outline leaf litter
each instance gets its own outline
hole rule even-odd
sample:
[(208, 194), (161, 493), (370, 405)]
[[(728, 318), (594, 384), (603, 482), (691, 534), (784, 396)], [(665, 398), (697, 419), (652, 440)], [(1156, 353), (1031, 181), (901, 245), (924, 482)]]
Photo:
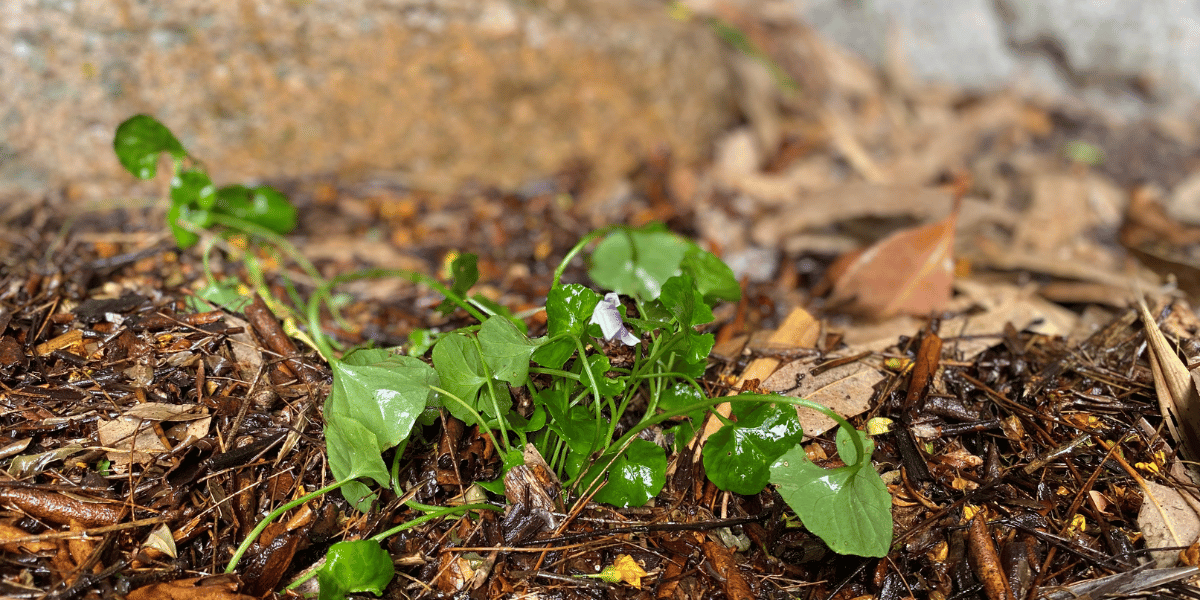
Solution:
[[(361, 551), (399, 566), (394, 580), (367, 574), (346, 592), (382, 590), (393, 597), (475, 597), (834, 598), (1069, 597), (1065, 593), (1194, 595), (1196, 492), (1179, 454), (1194, 452), (1195, 340), (1194, 227), (1165, 210), (1146, 212), (1152, 190), (1132, 186), (1133, 178), (1160, 182), (1162, 201), (1193, 194), (1183, 173), (1129, 172), (1135, 165), (1073, 163), (1059, 151), (1078, 124), (1111, 140), (1133, 139), (1099, 117), (999, 93), (982, 98), (883, 82), (882, 78), (810, 34), (760, 40), (776, 60), (831, 103), (817, 107), (791, 97), (743, 97), (749, 125), (719, 142), (714, 165), (662, 165), (663, 155), (645, 158), (659, 178), (616, 202), (599, 202), (577, 166), (525, 192), (468, 187), (446, 195), (322, 176), (280, 183), (303, 208), (298, 244), (330, 274), (369, 264), (440, 272), (453, 252), (479, 253), (477, 292), (516, 313), (541, 304), (549, 287), (550, 269), (593, 220), (634, 223), (651, 215), (728, 256), (757, 245), (779, 258), (769, 278), (747, 282), (742, 305), (720, 309), (704, 331), (759, 339), (711, 364), (704, 380), (712, 397), (761, 386), (818, 399), (861, 428), (870, 420), (891, 425), (866, 441), (892, 501), (891, 515), (860, 515), (862, 527), (890, 528), (896, 538), (883, 559), (836, 555), (853, 541), (815, 538), (824, 519), (819, 502), (794, 516), (782, 499), (803, 486), (824, 485), (835, 495), (856, 475), (834, 457), (849, 442), (804, 419), (803, 457), (837, 476), (796, 480), (750, 496), (736, 493), (749, 472), (718, 488), (701, 474), (707, 465), (739, 473), (718, 460), (722, 443), (772, 444), (755, 430), (780, 415), (730, 409), (736, 428), (688, 448), (668, 438), (702, 426), (703, 415), (683, 418), (630, 443), (632, 451), (673, 464), (654, 499), (531, 494), (558, 486), (547, 468), (513, 469), (491, 496), (472, 484), (499, 479), (506, 453), (449, 407), (393, 422), (356, 415), (371, 426), (334, 428), (373, 442), (385, 453), (366, 463), (319, 427), (345, 411), (320, 403), (333, 383), (391, 389), (379, 402), (407, 401), (404, 382), (375, 382), (370, 366), (393, 358), (369, 354), (331, 366), (292, 343), (266, 307), (187, 309), (205, 282), (199, 259), (167, 248), (149, 209), (98, 210), (81, 222), (54, 202), (30, 203), (3, 227), (0, 279), (0, 468), (1, 595), (8, 597), (243, 598), (271, 593), (318, 563), (335, 540), (363, 540), (439, 507), (491, 498), (505, 511), (429, 520)], [(401, 345), (414, 328), (452, 328), (467, 321), (462, 312), (439, 313), (442, 298), (402, 283), (353, 286), (340, 322), (326, 323), (345, 344)], [(263, 534), (237, 573), (217, 575), (235, 547), (267, 512), (330, 482), (330, 470), (359, 473), (386, 485), (367, 514), (338, 494), (305, 503)], [(462, 352), (462, 395), (514, 378), (528, 356), (569, 358), (569, 349), (515, 345), (503, 357)], [(543, 404), (565, 433), (575, 418), (565, 400), (512, 393), (513, 409), (530, 419)], [(874, 247), (832, 285), (830, 298), (813, 293), (839, 254)], [(214, 255), (214, 272), (238, 280), (239, 265)], [(857, 302), (871, 324), (837, 311), (837, 301)], [(618, 272), (607, 275), (633, 293), (657, 294)], [(280, 264), (272, 284), (305, 279)], [(1138, 287), (1148, 293), (1153, 311), (1129, 303)], [(639, 477), (634, 464), (612, 463), (617, 477)], [(563, 280), (582, 283), (587, 265), (575, 264)], [(563, 302), (600, 302), (581, 289)], [(496, 320), (486, 335), (507, 336), (506, 321)], [(106, 423), (136, 423), (114, 436)], [(401, 445), (401, 429), (420, 434)]]

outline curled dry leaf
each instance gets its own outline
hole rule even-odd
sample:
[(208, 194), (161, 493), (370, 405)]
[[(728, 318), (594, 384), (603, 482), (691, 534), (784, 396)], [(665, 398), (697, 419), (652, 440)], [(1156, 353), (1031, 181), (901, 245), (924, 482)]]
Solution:
[(968, 550), (974, 566), (976, 576), (980, 581), (989, 600), (1014, 600), (1013, 595), (1001, 564), (1000, 558), (985, 519), (982, 513), (976, 513), (969, 527), (969, 539)]
[(31, 516), (55, 523), (66, 524), (76, 521), (86, 526), (112, 525), (120, 521), (124, 513), (124, 506), (118, 502), (90, 501), (80, 496), (69, 496), (65, 493), (34, 488), (18, 487), (0, 487), (0, 502), (18, 509)]
[(703, 552), (722, 583), (726, 596), (732, 600), (749, 600), (756, 597), (752, 591), (745, 577), (739, 569), (732, 550), (722, 545), (701, 537), (700, 544)]
[(899, 314), (922, 315), (942, 309), (951, 297), (954, 274), (953, 250), (958, 210), (958, 204), (947, 218), (934, 223), (893, 233), (865, 250), (853, 259), (834, 284), (830, 302), (847, 310), (876, 318), (883, 318)]

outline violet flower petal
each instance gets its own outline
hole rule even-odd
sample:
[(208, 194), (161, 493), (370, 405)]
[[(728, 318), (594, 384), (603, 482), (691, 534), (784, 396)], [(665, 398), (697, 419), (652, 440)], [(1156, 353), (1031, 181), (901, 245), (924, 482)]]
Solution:
[(608, 341), (619, 340), (623, 343), (630, 346), (636, 345), (640, 340), (629, 331), (622, 321), (619, 310), (620, 304), (618, 296), (615, 292), (610, 292), (596, 305), (590, 323), (599, 324), (604, 338)]

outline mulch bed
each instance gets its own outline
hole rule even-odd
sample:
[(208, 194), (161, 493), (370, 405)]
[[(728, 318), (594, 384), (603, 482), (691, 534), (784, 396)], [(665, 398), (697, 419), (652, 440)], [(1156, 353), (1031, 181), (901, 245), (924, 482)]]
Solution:
[[(875, 416), (890, 416), (898, 426), (877, 438), (876, 462), (894, 497), (895, 544), (885, 560), (833, 555), (794, 518), (773, 490), (749, 498), (720, 492), (691, 469), (680, 469), (649, 507), (619, 510), (591, 503), (553, 532), (528, 507), (532, 500), (510, 490), (506, 512), (424, 523), (386, 541), (399, 572), (388, 597), (701, 598), (1053, 598), (1062, 587), (1136, 570), (1147, 555), (1137, 523), (1142, 500), (1136, 473), (1180, 489), (1195, 487), (1165, 473), (1172, 446), (1163, 438), (1143, 327), (1132, 310), (1123, 312), (1078, 344), (1009, 327), (996, 332), (989, 349), (968, 361), (956, 361), (953, 335), (937, 336), (935, 323), (872, 357), (898, 359), (857, 424)], [(422, 515), (385, 491), (375, 512), (361, 515), (334, 493), (305, 505), (269, 528), (232, 575), (220, 575), (234, 548), (270, 509), (331, 481), (322, 454), (320, 402), (328, 390), (329, 372), (312, 353), (281, 348), (281, 324), (252, 306), (243, 313), (189, 311), (185, 292), (203, 277), (198, 259), (155, 242), (144, 210), (68, 223), (39, 205), (21, 219), (44, 222), (35, 230), (8, 229), (5, 273), (0, 282), (0, 453), (5, 471), (0, 482), (0, 594), (13, 598), (263, 596), (315, 565), (335, 540), (365, 537)], [(402, 457), (400, 476), (414, 501), (439, 507), (459, 500), (470, 482), (499, 476), (499, 458), (486, 436), (448, 416), (415, 436)], [(534, 305), (550, 284), (547, 271), (504, 272), (501, 263), (559, 257), (579, 231), (522, 229), (526, 220), (490, 224), (508, 254), (483, 256), (485, 282), (515, 307)], [(447, 324), (429, 309), (437, 299), (405, 287), (386, 302), (356, 302), (345, 311), (357, 328), (346, 339), (402, 340), (406, 328)], [(620, 555), (632, 555), (648, 573), (640, 588), (583, 577), (610, 565)], [(777, 320), (769, 289), (750, 290), (759, 323)], [(415, 253), (435, 273), (444, 248), (417, 240)], [(809, 443), (810, 456), (836, 456), (829, 433)], [(1198, 594), (1177, 581), (1158, 588), (1159, 598)], [(1109, 587), (1132, 594), (1147, 584), (1131, 575)], [(713, 394), (721, 394), (719, 371), (737, 372), (737, 359), (712, 369)], [(940, 353), (922, 352), (931, 339), (943, 345)], [(478, 205), (462, 200), (453, 210), (474, 211)]]

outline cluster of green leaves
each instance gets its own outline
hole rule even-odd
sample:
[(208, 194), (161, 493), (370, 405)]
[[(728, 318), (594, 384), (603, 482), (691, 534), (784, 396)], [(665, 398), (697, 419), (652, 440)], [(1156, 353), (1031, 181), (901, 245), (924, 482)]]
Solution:
[[(658, 227), (638, 229), (615, 227), (586, 237), (576, 249), (602, 236), (591, 257), (590, 277), (597, 286), (626, 296), (631, 306), (612, 307), (638, 339), (631, 366), (615, 367), (604, 349), (611, 346), (594, 318), (605, 299), (589, 287), (555, 281), (546, 300), (547, 335), (531, 340), (508, 314), (487, 314), (480, 325), (442, 334), (421, 332), (414, 337), (432, 342), (431, 363), (381, 350), (359, 350), (341, 359), (330, 357), (335, 383), (325, 406), (327, 444), (332, 471), (339, 480), (367, 478), (384, 487), (397, 484), (379, 453), (403, 443), (416, 423), (442, 409), (494, 437), (504, 456), (505, 470), (522, 461), (521, 446), (533, 444), (577, 496), (595, 491), (594, 500), (621, 506), (639, 506), (658, 494), (666, 481), (667, 451), (637, 434), (653, 425), (670, 425), (678, 446), (686, 443), (714, 403), (733, 400), (734, 412), (704, 446), (703, 459), (709, 479), (722, 490), (754, 495), (772, 483), (807, 526), (837, 552), (873, 556), (885, 555), (891, 540), (890, 496), (870, 462), (871, 440), (829, 410), (804, 399), (745, 394), (729, 398), (707, 398), (699, 385), (714, 337), (697, 329), (713, 320), (712, 307), (719, 300), (737, 300), (740, 290), (727, 266), (694, 243)], [(841, 422), (837, 442), (845, 467), (824, 470), (808, 461), (799, 445), (803, 436), (794, 405), (819, 409)], [(464, 254), (454, 265), (455, 280), (443, 290), (453, 304), (481, 309), (461, 297), (475, 279), (474, 258)], [(347, 497), (365, 511), (373, 498), (367, 485), (354, 481), (342, 488)], [(514, 410), (510, 389), (525, 386), (533, 400), (533, 412), (526, 417)], [(635, 425), (618, 437), (616, 428), (636, 397), (646, 401)], [(502, 491), (501, 479), (480, 484), (494, 492)], [(544, 375), (535, 383), (530, 374)]]
[(152, 117), (145, 115), (135, 115), (117, 126), (113, 144), (117, 158), (126, 169), (137, 178), (147, 180), (156, 177), (158, 163), (163, 153), (170, 157), (173, 170), (170, 185), (170, 207), (166, 219), (179, 248), (185, 249), (195, 245), (199, 240), (198, 230), (208, 230), (219, 223), (236, 229), (248, 229), (240, 224), (263, 227), (278, 234), (289, 233), (297, 224), (297, 212), (283, 194), (269, 186), (248, 187), (243, 185), (215, 186), (205, 169), (189, 155), (182, 144), (166, 126)]
[[(704, 445), (703, 460), (709, 479), (722, 490), (754, 495), (772, 483), (808, 528), (838, 553), (885, 556), (891, 541), (890, 496), (870, 462), (872, 441), (829, 409), (804, 399), (749, 394), (709, 399), (699, 384), (713, 345), (713, 334), (701, 333), (718, 301), (737, 301), (741, 291), (729, 268), (711, 253), (660, 226), (604, 228), (584, 237), (560, 263), (546, 301), (547, 334), (531, 340), (523, 321), (482, 296), (466, 297), (478, 277), (475, 256), (464, 253), (453, 262), (448, 285), (417, 272), (372, 269), (324, 280), (280, 235), (295, 226), (296, 211), (279, 193), (265, 187), (226, 186), (217, 190), (168, 129), (150, 117), (138, 115), (121, 124), (113, 144), (121, 161), (136, 177), (152, 178), (162, 152), (172, 158), (170, 226), (180, 247), (195, 245), (200, 231), (218, 224), (287, 251), (319, 285), (299, 310), (299, 295), (291, 289), (292, 306), (270, 297), (273, 306), (308, 319), (308, 340), (330, 364), (334, 381), (324, 406), (326, 453), (335, 483), (279, 507), (253, 530), (226, 567), (231, 572), (259, 532), (271, 521), (301, 502), (338, 489), (360, 510), (368, 511), (382, 488), (403, 496), (398, 477), (402, 453), (417, 424), (431, 425), (442, 411), (480, 428), (502, 453), (504, 471), (522, 462), (526, 444), (536, 446), (572, 494), (619, 506), (639, 506), (657, 495), (665, 484), (667, 450), (639, 435), (652, 426), (668, 427), (678, 449), (688, 442), (715, 403), (732, 401), (733, 413)], [(336, 315), (333, 288), (350, 280), (395, 276), (428, 286), (446, 296), (439, 311), (466, 310), (479, 324), (450, 332), (414, 331), (407, 355), (379, 348), (341, 349), (321, 329), (323, 308)], [(381, 592), (395, 573), (379, 543), (393, 531), (369, 539), (334, 543), (320, 572), (321, 598), (335, 600), (360, 591)], [(793, 406), (813, 407), (840, 422), (836, 443), (845, 467), (827, 470), (809, 462), (800, 446), (803, 434)], [(587, 272), (596, 288), (611, 292), (605, 296), (588, 286), (560, 282), (567, 264), (594, 242)], [(208, 298), (228, 307), (237, 297), (235, 286), (210, 279)], [(533, 401), (532, 413), (515, 410), (511, 390), (524, 387)], [(615, 365), (605, 350), (631, 343), (632, 358)], [(436, 516), (494, 507), (471, 505), (438, 510), (399, 528)], [(261, 271), (247, 256), (247, 272), (264, 291)], [(479, 485), (497, 494), (503, 491), (502, 477)], [(619, 422), (634, 425), (618, 432)]]

